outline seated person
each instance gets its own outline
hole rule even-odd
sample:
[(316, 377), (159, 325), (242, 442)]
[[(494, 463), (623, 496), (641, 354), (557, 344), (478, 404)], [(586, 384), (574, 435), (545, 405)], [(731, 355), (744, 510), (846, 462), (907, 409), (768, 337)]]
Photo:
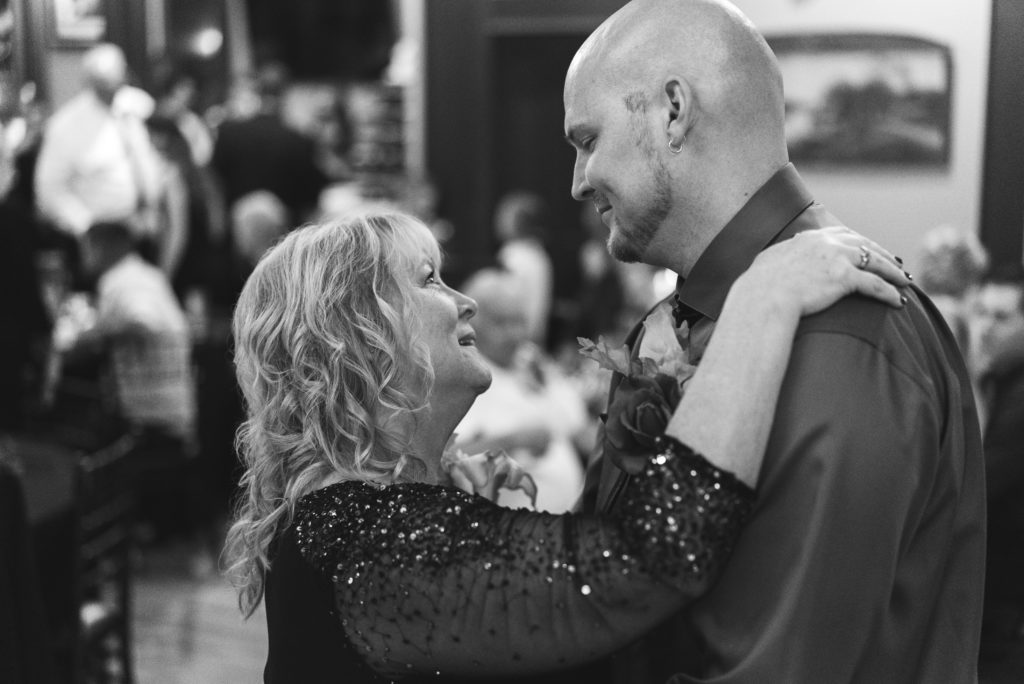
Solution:
[(82, 242), (83, 269), (96, 280), (96, 325), (86, 336), (102, 341), (110, 350), (112, 375), (119, 409), (128, 423), (136, 427), (156, 430), (184, 441), (191, 439), (195, 417), (191, 370), (189, 329), (183, 312), (164, 274), (139, 256), (135, 250), (133, 238), (127, 226), (119, 223), (101, 223), (89, 228)]
[(983, 431), (988, 502), (988, 545), (985, 604), (982, 633), (982, 660), (997, 660), (1012, 647), (1024, 645), (1024, 279), (1018, 274), (988, 279), (978, 293), (973, 324), (978, 343), (980, 401), (985, 404), (987, 420)]
[(111, 379), (116, 406), (120, 416), (139, 437), (140, 468), (146, 480), (153, 480), (153, 492), (144, 484), (142, 502), (161, 519), (154, 521), (157, 528), (177, 526), (174, 509), (159, 512), (163, 508), (150, 494), (171, 495), (166, 477), (171, 474), (186, 476), (182, 467), (193, 449), (196, 414), (191, 359), (190, 331), (184, 314), (164, 273), (138, 256), (129, 227), (119, 223), (98, 223), (83, 235), (81, 253), (84, 272), (96, 279), (96, 324), (81, 335), (74, 347), (102, 345), (109, 354)]
[[(588, 423), (585, 402), (562, 373), (529, 338), (528, 301), (520, 280), (511, 274), (494, 269), (485, 269), (472, 276), (464, 285), (465, 294), (477, 301), (479, 308), (475, 342), (490, 369), (493, 379), (490, 389), (478, 398), (457, 428), (457, 445), (469, 453), (493, 449), (505, 449), (535, 480), (538, 490), (536, 509), (559, 514), (570, 510), (581, 492), (584, 476), (582, 461), (574, 445), (575, 436), (585, 430), (597, 427)], [(515, 507), (530, 503), (523, 491), (503, 491), (497, 500), (500, 504)]]

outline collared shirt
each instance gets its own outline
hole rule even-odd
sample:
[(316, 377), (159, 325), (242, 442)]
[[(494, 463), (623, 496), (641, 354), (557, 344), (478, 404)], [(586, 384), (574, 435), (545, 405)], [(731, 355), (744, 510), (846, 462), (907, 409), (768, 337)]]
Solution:
[(129, 254), (102, 275), (97, 285), (97, 328), (110, 341), (113, 377), (121, 410), (127, 420), (136, 425), (160, 428), (169, 433), (187, 439), (193, 436), (196, 408), (191, 363), (191, 343), (187, 321), (164, 274), (134, 254)]
[(84, 91), (70, 100), (54, 114), (47, 126), (39, 156), (35, 175), (37, 203), (42, 214), (55, 223), (58, 228), (76, 236), (83, 234), (92, 224), (103, 221), (133, 221), (142, 207), (154, 204), (159, 191), (159, 171), (156, 155), (141, 119), (129, 112), (122, 112), (104, 105), (91, 91)]
[[(933, 305), (914, 288), (905, 307), (898, 310), (862, 297), (849, 297), (823, 312), (800, 321), (758, 484), (758, 502), (719, 583), (672, 625), (652, 637), (661, 644), (632, 652), (637, 661), (623, 663), (627, 673), (656, 672), (661, 681), (678, 672), (673, 682), (759, 683), (764, 682), (975, 682), (983, 587), (985, 518), (984, 463), (970, 383), (955, 340)], [(705, 316), (694, 325), (692, 344), (706, 343), (731, 285), (765, 246), (807, 229), (841, 224), (812, 200), (792, 165), (785, 167), (763, 186), (710, 244), (680, 288), (680, 300)], [(616, 488), (606, 482), (624, 477), (605, 464), (598, 506), (613, 507)], [(686, 661), (683, 635), (696, 633)]]

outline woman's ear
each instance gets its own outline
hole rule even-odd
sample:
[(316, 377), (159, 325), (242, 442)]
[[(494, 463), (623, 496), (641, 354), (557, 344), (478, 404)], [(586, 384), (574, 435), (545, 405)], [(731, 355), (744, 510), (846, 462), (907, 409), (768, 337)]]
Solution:
[(668, 117), (666, 131), (667, 143), (674, 152), (678, 152), (684, 143), (697, 118), (697, 105), (693, 90), (690, 85), (685, 79), (674, 77), (665, 82), (664, 91), (667, 105)]

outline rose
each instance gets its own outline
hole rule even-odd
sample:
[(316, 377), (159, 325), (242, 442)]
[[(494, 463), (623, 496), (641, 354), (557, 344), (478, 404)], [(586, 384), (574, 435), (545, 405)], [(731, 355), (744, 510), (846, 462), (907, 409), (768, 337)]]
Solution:
[(647, 457), (656, 451), (658, 438), (662, 436), (682, 396), (684, 385), (697, 369), (690, 362), (688, 347), (689, 328), (685, 322), (679, 329), (675, 328), (670, 305), (663, 301), (643, 322), (643, 333), (636, 355), (626, 345), (612, 346), (602, 337), (596, 342), (580, 337), (581, 354), (597, 363), (599, 367), (613, 371), (620, 380), (607, 411), (608, 417), (604, 427), (605, 437), (604, 441), (605, 455), (628, 474), (637, 474), (643, 466)]
[(656, 439), (662, 435), (682, 395), (679, 379), (663, 373), (657, 373), (652, 376), (624, 377), (615, 392), (614, 398), (608, 410), (608, 420), (605, 426), (606, 438), (613, 451), (609, 455), (618, 466), (631, 474), (638, 472), (647, 457), (656, 450)]

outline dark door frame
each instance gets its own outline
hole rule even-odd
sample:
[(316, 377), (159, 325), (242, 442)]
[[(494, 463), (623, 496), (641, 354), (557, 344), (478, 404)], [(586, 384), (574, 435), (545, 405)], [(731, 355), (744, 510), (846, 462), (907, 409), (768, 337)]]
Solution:
[(1020, 36), (1024, 23), (1024, 0), (993, 0), (989, 85), (984, 150), (980, 237), (990, 254), (993, 269), (1020, 268), (1024, 251), (1024, 39)]

